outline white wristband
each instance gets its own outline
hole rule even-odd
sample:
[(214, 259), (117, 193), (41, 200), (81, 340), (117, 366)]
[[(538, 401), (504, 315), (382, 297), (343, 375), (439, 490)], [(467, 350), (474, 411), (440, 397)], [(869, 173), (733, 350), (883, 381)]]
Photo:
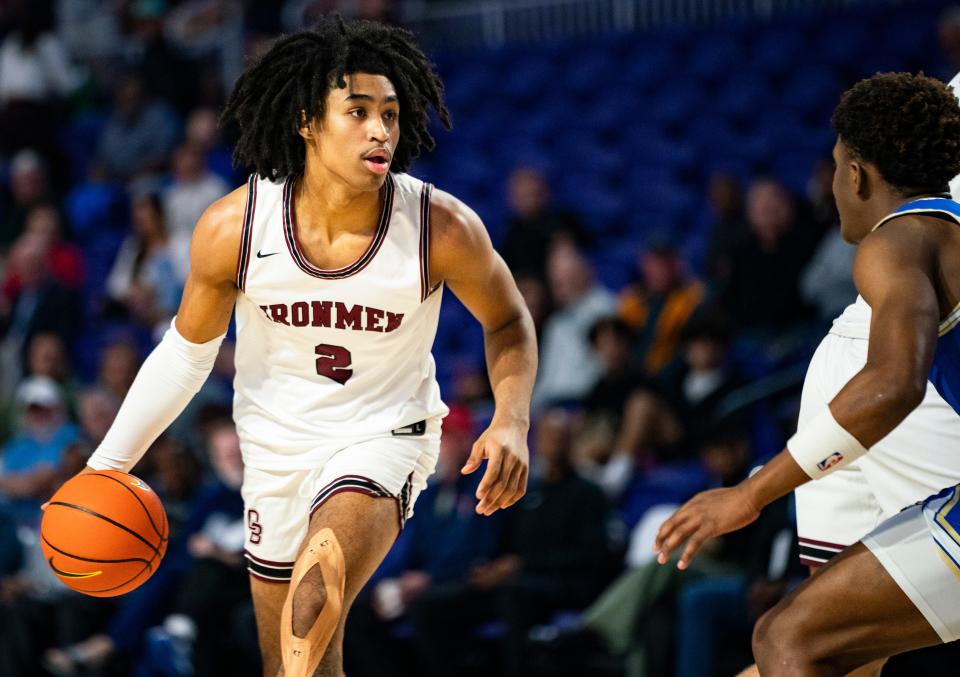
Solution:
[(828, 407), (824, 407), (823, 411), (812, 419), (787, 442), (788, 451), (801, 468), (813, 479), (818, 479), (833, 471), (848, 465), (868, 451), (865, 447), (836, 421)]

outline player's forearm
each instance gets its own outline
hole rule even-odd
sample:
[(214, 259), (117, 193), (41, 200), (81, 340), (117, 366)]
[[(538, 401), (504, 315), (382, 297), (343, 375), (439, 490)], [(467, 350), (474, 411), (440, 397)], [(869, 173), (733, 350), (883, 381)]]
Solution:
[(740, 487), (745, 493), (746, 498), (755, 509), (759, 511), (771, 503), (811, 480), (810, 476), (802, 469), (787, 450), (783, 450), (768, 462), (759, 470), (741, 483)]
[(865, 447), (869, 448), (890, 433), (914, 409), (922, 402), (926, 388), (926, 377), (908, 373), (893, 373), (888, 369), (868, 365), (851, 379), (830, 404), (830, 409), (839, 424), (859, 441)]
[(161, 433), (176, 419), (199, 389), (211, 371), (223, 336), (202, 344), (187, 342), (172, 324), (165, 337), (144, 362), (106, 436), (88, 462), (89, 467), (100, 470), (111, 469), (129, 471)]
[(514, 320), (494, 330), (485, 332), (485, 349), (488, 372), (496, 405), (493, 422), (529, 427), (530, 415), (530, 401), (538, 364), (536, 335), (530, 314), (524, 308)]

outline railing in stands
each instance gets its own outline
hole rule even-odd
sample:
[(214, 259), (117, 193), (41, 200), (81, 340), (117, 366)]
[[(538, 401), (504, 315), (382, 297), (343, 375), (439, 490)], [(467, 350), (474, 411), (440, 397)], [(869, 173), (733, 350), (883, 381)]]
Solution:
[(769, 18), (784, 12), (800, 10), (837, 10), (869, 5), (895, 5), (916, 0), (480, 0), (459, 0), (443, 3), (422, 1), (405, 3), (405, 21), (424, 40), (433, 46), (452, 47), (498, 46), (508, 43), (521, 43), (642, 30), (663, 25), (700, 25), (731, 18)]

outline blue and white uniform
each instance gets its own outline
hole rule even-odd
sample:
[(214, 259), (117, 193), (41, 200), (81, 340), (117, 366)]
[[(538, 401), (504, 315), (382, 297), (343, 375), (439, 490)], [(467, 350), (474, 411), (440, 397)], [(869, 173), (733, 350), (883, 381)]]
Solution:
[[(949, 364), (960, 364), (948, 354), (956, 350), (960, 334), (953, 329), (958, 315), (954, 313), (941, 324), (937, 356), (922, 403), (885, 437), (870, 448), (869, 453), (818, 481), (805, 484), (796, 490), (798, 535), (801, 563), (818, 567), (899, 513), (904, 507), (921, 501), (945, 487), (960, 483), (960, 417), (940, 392), (960, 393), (960, 389), (947, 380), (958, 372), (950, 371)], [(799, 420), (801, 428), (834, 399), (839, 392), (866, 364), (872, 311), (865, 300), (858, 296), (833, 323), (810, 362), (803, 387)], [(881, 221), (877, 227), (902, 214), (927, 212), (949, 219), (956, 218), (957, 203), (947, 199), (932, 198), (912, 201)]]
[[(954, 508), (960, 499), (960, 485), (955, 484), (916, 504), (883, 523), (863, 539), (864, 544), (869, 548), (942, 639), (945, 643), (960, 638), (960, 510)], [(928, 380), (943, 399), (956, 413), (960, 411), (960, 304), (941, 322), (935, 355)], [(877, 227), (906, 214), (927, 215), (954, 221), (960, 226), (960, 204), (948, 198), (925, 198), (906, 203), (880, 222)], [(952, 465), (960, 465), (960, 446), (952, 446), (947, 452), (958, 456)]]

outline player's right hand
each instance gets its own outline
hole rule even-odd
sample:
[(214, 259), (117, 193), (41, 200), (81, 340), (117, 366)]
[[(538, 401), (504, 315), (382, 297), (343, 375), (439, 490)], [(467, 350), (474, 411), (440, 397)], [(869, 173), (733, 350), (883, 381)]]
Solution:
[(686, 543), (677, 566), (681, 569), (685, 569), (707, 539), (722, 535), (741, 528), (755, 521), (760, 513), (741, 484), (734, 487), (710, 490), (697, 494), (679, 509), (660, 526), (653, 550), (659, 554), (657, 559), (660, 564), (665, 564), (673, 551)]
[(475, 443), (469, 458), (461, 470), (463, 474), (473, 473), (481, 464), (483, 459), (487, 459), (487, 466), (476, 493), (479, 502), (476, 508), (478, 514), (489, 516), (499, 509), (508, 507), (522, 498), (526, 491), (528, 477), (529, 455), (525, 431), (518, 426), (492, 424)]

